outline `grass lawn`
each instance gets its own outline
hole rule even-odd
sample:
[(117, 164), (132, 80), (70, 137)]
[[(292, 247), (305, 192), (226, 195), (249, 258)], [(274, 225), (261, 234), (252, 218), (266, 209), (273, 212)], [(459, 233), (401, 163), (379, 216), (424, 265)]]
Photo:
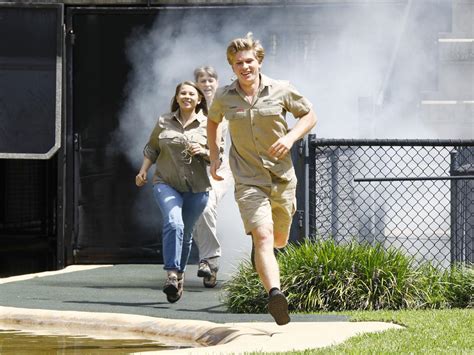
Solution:
[(362, 353), (383, 354), (474, 354), (474, 309), (446, 309), (444, 310), (413, 310), (391, 311), (371, 311), (341, 312), (340, 314), (350, 315), (352, 321), (383, 321), (396, 323), (407, 327), (402, 330), (390, 330), (380, 333), (371, 333), (351, 338), (345, 343), (331, 347), (313, 350), (289, 352), (284, 354), (358, 354)]

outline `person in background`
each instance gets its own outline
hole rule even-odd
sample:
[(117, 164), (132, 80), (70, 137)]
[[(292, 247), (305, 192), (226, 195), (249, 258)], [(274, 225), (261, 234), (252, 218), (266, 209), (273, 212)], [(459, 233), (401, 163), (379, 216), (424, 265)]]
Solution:
[[(223, 118), (228, 120), (232, 144), (229, 156), (230, 165), (235, 181), (235, 196), (246, 232), (252, 236), (254, 265), (262, 283), (268, 294), (268, 310), (279, 326), (290, 322), (287, 299), (281, 290), (279, 266), (274, 254), (274, 248), (282, 248), (287, 244), (293, 215), (296, 209), (296, 178), (290, 153), (292, 145), (310, 131), (315, 125), (317, 119), (310, 102), (286, 81), (277, 81), (260, 73), (265, 52), (259, 41), (254, 40), (249, 33), (246, 38), (238, 38), (231, 41), (227, 48), (227, 59), (237, 79), (217, 93), (209, 110), (208, 119), (208, 141), (211, 162), (210, 171), (213, 178), (219, 181), (223, 178), (218, 173), (221, 163), (218, 149), (220, 142), (217, 132)], [(290, 131), (285, 117), (287, 111), (299, 120)]]
[[(197, 273), (198, 277), (203, 277), (203, 283), (205, 287), (212, 288), (216, 286), (217, 282), (217, 274), (219, 267), (219, 258), (221, 255), (221, 247), (217, 233), (217, 206), (227, 191), (233, 185), (233, 180), (228, 161), (225, 155), (221, 155), (222, 161), (218, 173), (226, 178), (219, 181), (210, 178), (212, 189), (209, 193), (209, 199), (206, 208), (196, 224), (193, 238), (198, 248), (200, 260)], [(218, 87), (218, 75), (215, 69), (209, 66), (205, 66), (194, 69), (194, 80), (205, 96), (208, 106), (211, 104)], [(221, 124), (218, 132), (220, 144), (219, 148), (222, 152), (225, 147), (225, 141), (227, 133), (227, 124)]]
[(167, 278), (162, 290), (166, 294), (168, 302), (173, 303), (179, 300), (183, 294), (184, 284), (184, 275), (192, 244), (192, 233), (196, 222), (206, 206), (211, 186), (209, 181), (207, 169), (209, 158), (206, 139), (207, 105), (205, 97), (195, 83), (191, 81), (186, 81), (177, 85), (171, 106), (171, 111), (160, 116), (143, 151), (144, 157), (142, 165), (139, 172), (136, 176), (136, 184), (139, 188), (147, 183), (147, 176), (149, 168), (155, 163), (156, 167), (153, 179), (153, 191), (156, 202), (161, 212), (163, 221), (162, 237), (164, 268), (167, 272)]

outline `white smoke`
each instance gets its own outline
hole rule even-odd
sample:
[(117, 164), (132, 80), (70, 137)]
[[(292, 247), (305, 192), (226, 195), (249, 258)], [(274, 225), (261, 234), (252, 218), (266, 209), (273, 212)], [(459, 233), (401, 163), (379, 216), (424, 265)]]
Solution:
[[(128, 40), (128, 59), (132, 68), (127, 89), (127, 98), (120, 117), (120, 145), (138, 171), (142, 158), (142, 150), (159, 114), (167, 111), (177, 83), (191, 78), (194, 68), (204, 65), (214, 66), (219, 73), (221, 86), (230, 83), (233, 76), (225, 56), (226, 46), (231, 39), (253, 32), (255, 38), (260, 39), (267, 52), (261, 72), (273, 78), (288, 80), (313, 103), (319, 121), (315, 131), (319, 137), (330, 138), (440, 138), (434, 128), (420, 122), (418, 102), (413, 102), (413, 98), (419, 98), (420, 90), (435, 89), (426, 83), (433, 70), (436, 58), (430, 57), (430, 48), (426, 41), (426, 33), (432, 31), (434, 40), (442, 28), (436, 16), (429, 12), (418, 23), (417, 16), (427, 10), (412, 5), (412, 1), (392, 2), (367, 1), (362, 4), (337, 3), (303, 7), (291, 6), (256, 8), (249, 7), (220, 9), (167, 10), (160, 13), (151, 29), (136, 31)], [(229, 191), (219, 209), (219, 232), (223, 245), (223, 253), (233, 265), (238, 264), (233, 257), (247, 254), (250, 247), (250, 238), (245, 237), (237, 208), (233, 199), (233, 191)], [(360, 111), (361, 98), (369, 103), (364, 112)], [(429, 9), (432, 2), (424, 2)]]

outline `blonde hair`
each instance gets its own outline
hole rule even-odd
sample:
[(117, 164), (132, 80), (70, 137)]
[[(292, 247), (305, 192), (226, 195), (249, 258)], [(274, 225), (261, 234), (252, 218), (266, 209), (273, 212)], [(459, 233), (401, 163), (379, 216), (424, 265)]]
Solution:
[(171, 104), (171, 111), (173, 112), (179, 109), (179, 105), (176, 97), (181, 89), (182, 86), (186, 85), (194, 87), (197, 91), (200, 101), (200, 103), (196, 105), (195, 111), (196, 113), (200, 111), (202, 108), (203, 113), (207, 116), (208, 113), (207, 104), (204, 94), (202, 92), (193, 81), (185, 81), (178, 84), (175, 91), (175, 95), (173, 97)]
[(250, 31), (245, 38), (237, 38), (231, 41), (228, 46), (226, 52), (228, 63), (232, 65), (236, 54), (240, 51), (245, 51), (252, 50), (256, 59), (260, 65), (263, 61), (265, 54), (264, 49), (259, 41), (253, 39), (253, 35)]
[(207, 75), (214, 79), (218, 80), (218, 75), (216, 70), (211, 66), (201, 66), (203, 67), (199, 67), (194, 70), (194, 78), (196, 82), (198, 81), (201, 76)]

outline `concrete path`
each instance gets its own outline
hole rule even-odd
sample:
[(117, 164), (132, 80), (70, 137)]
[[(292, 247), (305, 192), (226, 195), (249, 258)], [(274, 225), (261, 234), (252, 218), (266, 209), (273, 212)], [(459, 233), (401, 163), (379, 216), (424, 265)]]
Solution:
[(159, 352), (159, 354), (173, 353), (202, 354), (227, 354), (254, 351), (284, 351), (317, 348), (340, 343), (352, 336), (363, 333), (403, 328), (398, 325), (378, 322), (350, 322), (343, 316), (293, 314), (291, 323), (284, 326), (277, 326), (269, 314), (234, 314), (228, 312), (222, 302), (221, 280), (215, 289), (207, 289), (202, 286), (202, 280), (196, 276), (196, 265), (190, 265), (187, 273), (183, 298), (175, 304), (169, 304), (161, 290), (165, 275), (161, 265), (106, 265), (102, 266), (72, 266), (60, 271), (0, 279), (0, 328), (15, 325), (21, 329), (60, 329), (87, 335), (102, 333), (119, 335), (123, 333), (159, 338), (164, 336), (168, 344), (184, 344), (193, 348)]

